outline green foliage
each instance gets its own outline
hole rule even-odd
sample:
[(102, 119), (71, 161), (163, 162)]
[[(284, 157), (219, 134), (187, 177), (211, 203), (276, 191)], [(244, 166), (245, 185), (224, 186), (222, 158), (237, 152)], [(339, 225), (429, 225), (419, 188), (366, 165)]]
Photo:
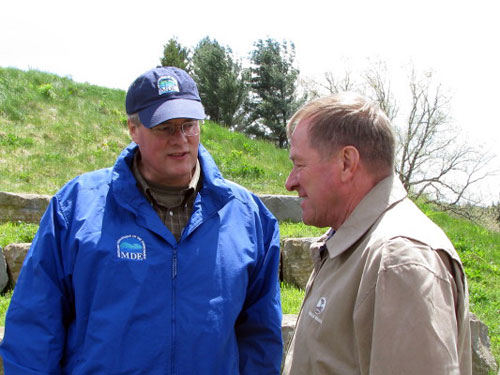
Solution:
[[(0, 176), (0, 191), (47, 194), (52, 195), (66, 182), (79, 174), (112, 165), (123, 148), (130, 142), (124, 109), (125, 92), (118, 90), (112, 90), (86, 84), (78, 84), (69, 79), (37, 71), (24, 71), (0, 68)], [(212, 154), (224, 175), (258, 193), (286, 194), (284, 183), (290, 169), (287, 150), (278, 149), (268, 142), (251, 140), (243, 134), (231, 131), (208, 120), (202, 127), (202, 142)], [(37, 88), (44, 86), (55, 92), (52, 99), (48, 99)]]
[(289, 46), (286, 41), (280, 43), (270, 38), (265, 41), (261, 40), (255, 43), (255, 49), (251, 54), (251, 61), (253, 65), (251, 69), (251, 88), (256, 98), (249, 104), (252, 126), (245, 128), (247, 133), (271, 139), (281, 147), (287, 146), (286, 123), (301, 103), (296, 99), (296, 86), (299, 70), (293, 67), (295, 56), (295, 48), (292, 42)]
[(12, 297), (13, 290), (8, 291), (2, 295), (0, 295), (0, 326), (5, 326), (5, 321), (6, 313)]
[(305, 294), (304, 290), (295, 287), (287, 283), (282, 282), (280, 286), (281, 286), (281, 300), (282, 310), (283, 314), (298, 314)]
[(2, 146), (23, 147), (28, 148), (32, 146), (33, 146), (34, 142), (33, 138), (24, 138), (11, 133), (5, 134), (1, 134), (0, 132), (0, 145)]
[(52, 84), (48, 83), (46, 84), (42, 84), (37, 87), (37, 91), (44, 97), (49, 99), (53, 99), (55, 96), (55, 95)]
[(304, 223), (293, 223), (287, 221), (283, 222), (280, 222), (280, 238), (290, 238), (313, 237), (319, 237), (326, 233), (329, 228), (319, 228), (303, 224)]
[(206, 121), (202, 128), (201, 142), (209, 151), (225, 177), (243, 185), (253, 191), (259, 193), (267, 193), (282, 194), (286, 193), (284, 186), (286, 178), (290, 169), (290, 162), (286, 150), (278, 149), (267, 141), (257, 140), (251, 140), (243, 134), (237, 132), (233, 132), (210, 121)]
[(236, 177), (260, 177), (264, 175), (264, 170), (258, 166), (250, 165), (246, 160), (243, 154), (243, 151), (232, 150), (228, 157), (222, 157), (220, 162), (224, 167), (226, 171), (229, 178)]
[[(38, 224), (33, 224), (18, 222), (16, 223), (9, 222), (0, 224), (0, 249), (12, 243), (31, 243), (38, 229)], [(8, 289), (1, 294), (0, 295), (0, 326), (5, 326), (5, 317), (12, 295), (13, 289)]]
[(435, 210), (432, 205), (418, 203), (419, 207), (439, 226), (443, 229), (455, 247), (462, 261), (469, 284), (470, 308), (488, 327), (491, 342), (492, 352), (500, 363), (500, 289), (496, 286), (500, 285), (500, 232), (495, 232), (462, 218), (454, 217), (444, 212)]
[(206, 114), (214, 121), (226, 126), (230, 127), (239, 123), (243, 117), (242, 107), (247, 98), (248, 88), (246, 81), (247, 74), (243, 71), (240, 63), (234, 61), (232, 57), (232, 52), (230, 48), (221, 46), (216, 40), (212, 41), (207, 37), (200, 41), (195, 49), (192, 61), (193, 67), (193, 77), (197, 83), (200, 95), (205, 108)]
[(160, 60), (161, 66), (172, 66), (177, 67), (189, 72), (189, 49), (180, 45), (176, 38), (171, 38), (165, 46), (164, 44), (163, 56)]
[(128, 129), (124, 124), (124, 92), (120, 90), (112, 90), (86, 84), (76, 83), (69, 79), (37, 71), (24, 71), (8, 68), (0, 68), (0, 176), (0, 190), (16, 192), (31, 192), (51, 195), (70, 179), (84, 172), (112, 165), (118, 152), (129, 143)]
[(0, 247), (4, 247), (9, 244), (14, 243), (31, 243), (38, 229), (38, 224), (23, 223), (21, 222), (16, 223), (9, 222), (0, 224)]

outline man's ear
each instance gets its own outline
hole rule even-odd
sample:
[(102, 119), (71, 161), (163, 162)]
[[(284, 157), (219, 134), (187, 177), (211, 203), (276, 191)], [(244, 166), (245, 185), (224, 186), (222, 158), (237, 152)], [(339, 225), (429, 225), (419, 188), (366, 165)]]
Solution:
[(360, 158), (359, 151), (353, 146), (344, 146), (340, 152), (340, 156), (342, 163), (342, 168), (341, 172), (340, 177), (343, 182), (347, 182), (352, 180), (359, 167), (360, 163)]
[(130, 136), (133, 142), (137, 143), (137, 126), (129, 119), (128, 118), (127, 122)]

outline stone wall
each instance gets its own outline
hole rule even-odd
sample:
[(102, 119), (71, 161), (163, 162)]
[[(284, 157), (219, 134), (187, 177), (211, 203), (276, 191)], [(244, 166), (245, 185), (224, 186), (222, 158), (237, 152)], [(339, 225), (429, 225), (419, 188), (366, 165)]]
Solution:
[(304, 290), (313, 267), (309, 249), (311, 244), (319, 239), (317, 238), (307, 237), (309, 238), (286, 238), (281, 240), (281, 274), (282, 280)]
[(38, 224), (50, 200), (50, 196), (34, 194), (23, 194), (4, 192), (0, 192), (0, 222), (8, 222), (6, 221), (15, 222), (20, 221), (28, 223), (36, 223)]
[(1, 254), (5, 261), (6, 265), (5, 270), (0, 268), (0, 280), (2, 280), (6, 275), (7, 281), (1, 291), (3, 291), (5, 287), (10, 286), (14, 287), (16, 283), (23, 263), (31, 244), (29, 243), (19, 243), (15, 244), (9, 244), (2, 250), (0, 246)]
[(7, 263), (4, 253), (0, 246), (0, 292), (4, 290), (9, 284), (10, 276), (9, 278)]
[[(38, 224), (43, 214), (49, 203), (51, 197), (47, 195), (29, 194), (23, 194), (4, 192), (0, 192), (0, 222), (6, 222), (8, 221), (15, 222), (19, 221)], [(265, 205), (279, 221), (301, 222), (301, 217), (300, 198), (295, 196), (279, 195), (258, 195)]]

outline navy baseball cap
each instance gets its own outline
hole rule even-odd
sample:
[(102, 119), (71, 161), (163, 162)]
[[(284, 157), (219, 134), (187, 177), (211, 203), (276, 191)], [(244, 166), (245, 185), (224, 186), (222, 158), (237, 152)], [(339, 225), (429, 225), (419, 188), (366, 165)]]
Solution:
[(182, 69), (175, 67), (157, 67), (144, 73), (135, 80), (130, 86), (127, 92), (126, 99), (126, 111), (128, 115), (138, 113), (140, 120), (145, 127), (150, 128), (167, 121), (171, 119), (184, 118), (203, 120), (205, 115), (197, 87), (193, 79)]

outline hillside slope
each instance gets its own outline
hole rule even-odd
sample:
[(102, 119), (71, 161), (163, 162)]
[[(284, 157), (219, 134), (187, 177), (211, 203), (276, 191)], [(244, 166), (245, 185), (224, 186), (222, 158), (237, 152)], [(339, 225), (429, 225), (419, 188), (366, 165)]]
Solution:
[[(124, 104), (125, 92), (121, 90), (113, 90), (87, 84), (76, 83), (70, 79), (37, 71), (24, 71), (8, 68), (0, 68), (0, 184), (0, 191), (53, 194), (67, 181), (78, 174), (112, 165), (120, 152), (130, 141), (127, 128)], [(287, 150), (278, 149), (268, 142), (251, 140), (239, 133), (234, 133), (207, 120), (202, 127), (202, 142), (212, 154), (225, 176), (237, 182), (242, 183), (251, 190), (260, 193), (275, 193), (286, 194), (284, 183), (290, 167)]]

